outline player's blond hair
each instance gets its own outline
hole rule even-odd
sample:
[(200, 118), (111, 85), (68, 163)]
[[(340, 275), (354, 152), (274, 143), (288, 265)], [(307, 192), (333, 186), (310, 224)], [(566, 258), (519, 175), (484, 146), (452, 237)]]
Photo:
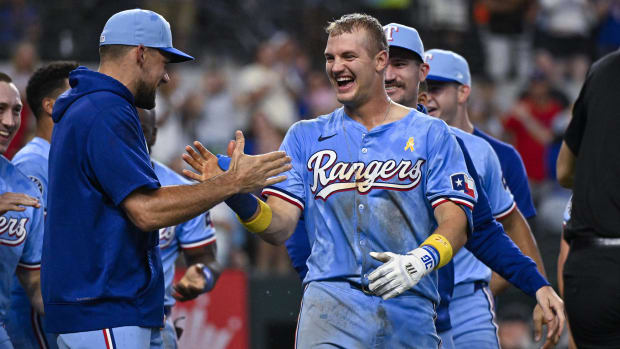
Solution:
[(355, 30), (365, 29), (369, 39), (369, 52), (373, 55), (383, 50), (388, 51), (388, 44), (382, 26), (378, 20), (370, 15), (358, 13), (344, 15), (335, 21), (329, 22), (325, 30), (328, 36), (338, 36), (344, 33), (351, 33)]

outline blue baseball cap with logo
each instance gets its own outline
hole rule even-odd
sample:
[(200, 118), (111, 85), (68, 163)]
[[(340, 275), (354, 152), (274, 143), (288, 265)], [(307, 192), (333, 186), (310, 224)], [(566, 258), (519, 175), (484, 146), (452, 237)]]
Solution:
[(170, 63), (175, 63), (193, 60), (193, 57), (173, 47), (171, 31), (169, 23), (160, 15), (152, 11), (139, 9), (133, 9), (119, 12), (110, 17), (106, 23), (100, 37), (100, 46), (107, 45), (125, 45), (134, 46), (143, 45), (146, 47), (155, 48), (161, 51), (166, 52), (171, 59)]
[(464, 57), (451, 51), (436, 49), (432, 49), (425, 52), (425, 61), (430, 67), (429, 73), (426, 79), (430, 80), (452, 82), (456, 82), (463, 85), (471, 86), (471, 78), (468, 64)]
[(417, 30), (411, 27), (395, 23), (390, 23), (383, 27), (389, 47), (399, 47), (416, 53), (423, 62), (424, 59), (424, 46)]

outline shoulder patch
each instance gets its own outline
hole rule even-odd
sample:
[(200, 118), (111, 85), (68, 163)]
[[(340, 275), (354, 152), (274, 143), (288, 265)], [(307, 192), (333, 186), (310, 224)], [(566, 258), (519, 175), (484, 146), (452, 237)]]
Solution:
[(461, 191), (475, 199), (476, 196), (475, 193), (475, 183), (473, 179), (464, 173), (457, 173), (451, 175), (451, 181), (453, 190)]

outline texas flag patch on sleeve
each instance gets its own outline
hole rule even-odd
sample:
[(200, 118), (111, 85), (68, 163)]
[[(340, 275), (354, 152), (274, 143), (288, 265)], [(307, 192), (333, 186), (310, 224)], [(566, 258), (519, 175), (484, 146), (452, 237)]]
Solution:
[(459, 173), (451, 175), (451, 181), (453, 190), (461, 191), (473, 198), (476, 198), (475, 189), (475, 185), (474, 180), (464, 173)]

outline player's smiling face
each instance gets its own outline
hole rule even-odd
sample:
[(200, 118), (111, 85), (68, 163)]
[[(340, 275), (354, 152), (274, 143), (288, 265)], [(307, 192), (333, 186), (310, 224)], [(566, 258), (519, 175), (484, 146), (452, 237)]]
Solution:
[(373, 84), (377, 78), (377, 55), (371, 55), (369, 45), (369, 39), (365, 30), (354, 29), (351, 33), (343, 33), (339, 35), (329, 36), (324, 54), (326, 61), (326, 72), (330, 81), (336, 92), (336, 96), (339, 102), (345, 105), (352, 106), (358, 105), (363, 103), (370, 98)]
[(5, 82), (0, 82), (0, 154), (4, 154), (20, 125), (21, 121), (20, 114), (22, 109), (22, 105), (19, 93), (14, 84)]
[(426, 107), (429, 115), (440, 118), (450, 125), (454, 118), (456, 117), (458, 105), (458, 90), (459, 86), (457, 83), (451, 82), (436, 81), (428, 80), (428, 96), (429, 98)]
[(419, 82), (424, 80), (428, 72), (428, 65), (420, 62), (416, 61), (414, 57), (415, 53), (398, 47), (390, 47), (389, 63), (386, 69), (385, 76), (385, 83), (386, 91), (392, 100), (400, 104), (410, 107), (415, 107), (417, 103)]

